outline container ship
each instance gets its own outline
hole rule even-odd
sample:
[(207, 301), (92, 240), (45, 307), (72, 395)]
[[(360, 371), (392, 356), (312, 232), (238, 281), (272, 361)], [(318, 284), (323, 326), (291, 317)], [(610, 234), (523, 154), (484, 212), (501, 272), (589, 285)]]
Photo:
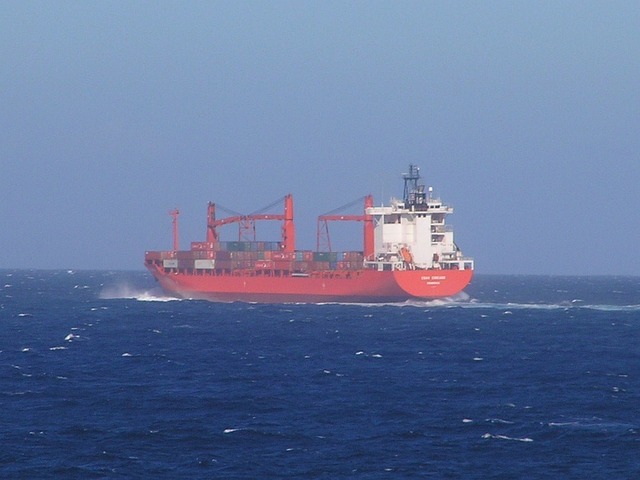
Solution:
[[(207, 210), (206, 240), (202, 242), (192, 242), (189, 250), (180, 250), (178, 238), (178, 209), (170, 212), (173, 217), (173, 249), (168, 251), (146, 251), (145, 265), (167, 294), (175, 297), (225, 302), (235, 301), (277, 303), (286, 302), (315, 303), (328, 302), (367, 303), (399, 302), (414, 299), (432, 299), (452, 296), (462, 291), (471, 281), (474, 269), (474, 260), (464, 256), (454, 241), (453, 229), (446, 222), (446, 218), (454, 209), (433, 196), (433, 188), (424, 189), (418, 166), (409, 165), (409, 173), (403, 174), (404, 192), (402, 199), (393, 198), (388, 206), (374, 206), (372, 195), (363, 197), (364, 211), (357, 215), (326, 214), (318, 217), (317, 250), (296, 250), (293, 197), (289, 194), (277, 203), (284, 203), (284, 213), (232, 214), (221, 219), (216, 216), (216, 204), (209, 202)], [(334, 221), (353, 221), (363, 223), (363, 251), (332, 251), (329, 233), (329, 223)], [(264, 220), (281, 221), (281, 238), (276, 241), (256, 241), (255, 222)], [(221, 241), (219, 234), (221, 227), (230, 224), (238, 224), (238, 241)]]

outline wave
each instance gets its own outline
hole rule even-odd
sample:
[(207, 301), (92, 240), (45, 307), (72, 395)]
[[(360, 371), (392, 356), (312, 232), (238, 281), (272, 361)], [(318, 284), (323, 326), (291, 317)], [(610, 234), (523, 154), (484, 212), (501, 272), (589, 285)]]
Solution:
[(533, 439), (526, 437), (519, 438), (506, 436), (504, 435), (494, 435), (489, 433), (485, 433), (482, 437), (484, 439), (492, 439), (509, 440), (523, 442), (533, 442)]
[(633, 423), (609, 421), (595, 417), (591, 418), (575, 419), (571, 421), (557, 422), (549, 422), (546, 424), (550, 427), (570, 429), (581, 430), (590, 430), (602, 432), (636, 432), (638, 429), (638, 425)]
[(315, 305), (346, 305), (368, 307), (393, 307), (402, 308), (411, 307), (418, 308), (441, 309), (459, 308), (485, 310), (501, 310), (505, 315), (512, 314), (514, 310), (584, 310), (607, 311), (615, 312), (624, 311), (632, 312), (640, 311), (640, 304), (624, 305), (602, 304), (586, 304), (573, 301), (569, 302), (551, 303), (522, 303), (516, 302), (501, 303), (485, 302), (474, 299), (468, 296), (459, 295), (454, 297), (444, 297), (439, 299), (427, 300), (408, 300), (401, 302), (365, 303), (333, 302), (318, 303)]
[[(426, 308), (441, 307), (447, 308), (459, 306), (472, 301), (472, 298), (463, 291), (453, 296), (427, 300), (411, 299), (403, 301), (393, 302), (322, 302), (312, 303), (315, 305), (344, 305), (351, 306), (374, 307), (397, 307), (401, 308), (408, 307)], [(300, 302), (294, 304), (305, 305), (309, 303)]]
[(107, 286), (102, 289), (99, 296), (100, 298), (109, 300), (114, 299), (133, 299), (139, 301), (148, 301), (161, 302), (178, 301), (182, 299), (174, 297), (167, 296), (161, 289), (157, 288), (146, 290), (132, 285), (127, 282), (123, 282), (116, 285)]
[(460, 303), (456, 305), (461, 308), (478, 309), (485, 309), (504, 310), (504, 313), (511, 313), (511, 310), (586, 310), (609, 311), (640, 311), (640, 305), (636, 304), (632, 305), (616, 305), (594, 304), (578, 304), (577, 302), (545, 303), (486, 303), (473, 300), (467, 303)]

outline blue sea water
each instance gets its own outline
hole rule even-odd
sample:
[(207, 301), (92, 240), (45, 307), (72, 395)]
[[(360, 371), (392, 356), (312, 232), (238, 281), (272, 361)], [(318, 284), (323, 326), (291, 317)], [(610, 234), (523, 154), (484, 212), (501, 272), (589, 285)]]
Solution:
[(640, 478), (640, 277), (602, 277), (477, 276), (466, 292), (452, 299), (389, 305), (305, 305), (219, 304), (166, 298), (144, 272), (0, 271), (0, 479), (138, 478), (143, 479), (393, 478), (470, 479), (550, 478), (557, 479)]

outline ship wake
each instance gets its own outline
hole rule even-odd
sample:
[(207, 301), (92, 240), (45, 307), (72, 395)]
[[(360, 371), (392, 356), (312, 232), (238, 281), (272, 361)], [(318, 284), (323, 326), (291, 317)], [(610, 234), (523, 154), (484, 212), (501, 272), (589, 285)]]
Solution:
[(382, 307), (386, 306), (399, 307), (439, 308), (446, 308), (460, 306), (474, 301), (469, 295), (464, 292), (461, 292), (453, 296), (427, 300), (417, 299), (411, 299), (395, 302), (361, 302), (357, 303), (351, 302), (330, 302), (318, 303), (318, 305), (356, 305), (368, 307)]

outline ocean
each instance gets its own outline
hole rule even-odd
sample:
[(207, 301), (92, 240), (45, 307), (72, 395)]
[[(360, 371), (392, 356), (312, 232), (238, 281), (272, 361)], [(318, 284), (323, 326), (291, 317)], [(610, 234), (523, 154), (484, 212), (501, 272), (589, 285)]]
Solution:
[(640, 277), (566, 277), (477, 275), (465, 292), (451, 299), (383, 305), (223, 304), (166, 298), (148, 274), (141, 272), (109, 272), (0, 270), (0, 479), (270, 479), (359, 479), (416, 478), (441, 479), (640, 479)]

